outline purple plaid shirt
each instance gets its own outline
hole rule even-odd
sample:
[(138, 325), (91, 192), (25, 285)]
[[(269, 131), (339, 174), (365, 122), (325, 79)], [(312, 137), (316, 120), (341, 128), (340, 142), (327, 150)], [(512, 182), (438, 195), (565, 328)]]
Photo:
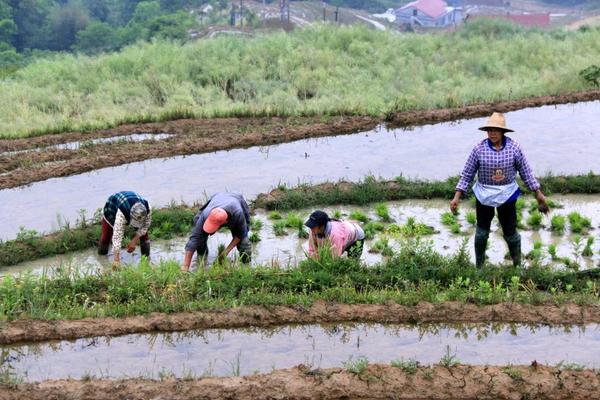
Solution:
[(499, 151), (494, 149), (487, 139), (477, 144), (472, 151), (461, 174), (456, 190), (466, 192), (476, 173), (478, 181), (483, 184), (490, 185), (505, 185), (510, 184), (515, 181), (517, 170), (529, 189), (533, 192), (541, 187), (534, 175), (520, 147), (515, 141), (505, 136), (503, 148)]

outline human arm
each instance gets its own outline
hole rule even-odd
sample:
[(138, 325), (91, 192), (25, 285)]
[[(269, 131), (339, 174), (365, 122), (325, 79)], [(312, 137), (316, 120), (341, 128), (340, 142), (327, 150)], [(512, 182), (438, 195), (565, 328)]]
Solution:
[(114, 259), (114, 264), (119, 266), (120, 262), (120, 252), (124, 236), (125, 227), (127, 222), (125, 217), (121, 210), (117, 210), (115, 218), (115, 222), (113, 226), (113, 236), (112, 240)]
[(518, 172), (526, 186), (533, 192), (538, 204), (538, 210), (543, 213), (547, 213), (549, 210), (545, 196), (541, 190), (541, 186), (536, 177), (535, 177), (527, 159), (520, 148), (518, 146), (515, 152), (515, 164)]
[(234, 248), (241, 242), (241, 238), (237, 237), (234, 236), (230, 242), (224, 250), (218, 255), (218, 259), (221, 260), (225, 258), (231, 251)]
[(450, 203), (450, 208), (452, 213), (455, 214), (457, 213), (459, 203), (463, 192), (459, 190), (458, 189), (455, 193), (453, 198)]
[(200, 243), (201, 235), (206, 235), (203, 230), (204, 219), (202, 216), (202, 210), (194, 217), (194, 227), (186, 244), (185, 248), (184, 259), (181, 268), (182, 271), (186, 272), (188, 271), (193, 257), (193, 253), (198, 249)]

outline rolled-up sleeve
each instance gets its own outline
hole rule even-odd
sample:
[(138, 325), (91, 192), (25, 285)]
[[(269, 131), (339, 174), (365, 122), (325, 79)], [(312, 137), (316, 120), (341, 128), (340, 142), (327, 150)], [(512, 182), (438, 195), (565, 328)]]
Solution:
[(148, 213), (144, 221), (144, 222), (136, 232), (139, 237), (144, 236), (148, 231), (151, 225), (152, 221), (152, 211), (150, 207), (149, 208)]
[(125, 227), (127, 223), (125, 216), (121, 211), (122, 210), (117, 210), (115, 221), (113, 228), (113, 236), (112, 240), (113, 244), (113, 252), (117, 252), (121, 250), (123, 240), (124, 236)]
[(539, 182), (536, 177), (535, 177), (526, 157), (523, 153), (520, 147), (515, 148), (515, 164), (520, 176), (528, 188), (532, 191), (538, 190), (541, 186)]
[(456, 187), (456, 191), (466, 192), (473, 179), (479, 168), (479, 162), (478, 147), (476, 146), (472, 151), (466, 162), (460, 177), (460, 179)]

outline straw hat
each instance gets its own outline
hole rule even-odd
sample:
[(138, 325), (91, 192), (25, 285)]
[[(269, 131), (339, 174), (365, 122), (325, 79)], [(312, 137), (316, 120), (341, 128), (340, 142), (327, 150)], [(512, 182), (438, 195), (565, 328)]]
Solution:
[(505, 117), (502, 113), (494, 112), (488, 120), (487, 124), (479, 128), (479, 130), (487, 131), (488, 129), (493, 128), (499, 129), (505, 132), (514, 132), (514, 131), (506, 127)]

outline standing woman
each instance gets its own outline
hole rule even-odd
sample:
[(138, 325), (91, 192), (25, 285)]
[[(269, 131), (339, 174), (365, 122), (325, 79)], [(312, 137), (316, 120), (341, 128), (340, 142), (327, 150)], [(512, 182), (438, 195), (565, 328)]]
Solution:
[(477, 199), (476, 206), (477, 224), (474, 243), (476, 260), (476, 266), (480, 267), (484, 265), (486, 248), (492, 220), (496, 210), (514, 266), (520, 265), (521, 259), (521, 238), (517, 230), (517, 220), (516, 201), (521, 192), (516, 180), (517, 171), (526, 185), (535, 195), (539, 210), (544, 213), (548, 212), (545, 196), (540, 189), (540, 185), (533, 173), (526, 158), (517, 142), (506, 136), (505, 133), (514, 131), (507, 128), (503, 114), (494, 112), (489, 119), (487, 124), (479, 129), (487, 132), (488, 138), (477, 144), (472, 151), (461, 174), (454, 197), (450, 203), (451, 212), (456, 212), (462, 194), (466, 192), (476, 173), (478, 178), (472, 189)]

